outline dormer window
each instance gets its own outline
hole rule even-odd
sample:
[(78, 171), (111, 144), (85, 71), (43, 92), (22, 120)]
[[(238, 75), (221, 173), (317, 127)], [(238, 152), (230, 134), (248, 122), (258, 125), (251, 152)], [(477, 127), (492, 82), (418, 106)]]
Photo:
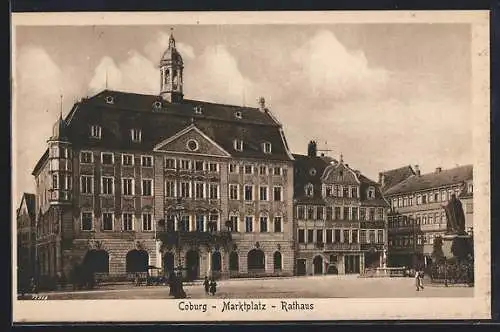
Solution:
[(243, 151), (243, 140), (237, 139), (236, 138), (233, 142), (233, 146), (236, 151)]
[(131, 129), (131, 138), (133, 142), (140, 142), (142, 138), (142, 131), (139, 129)]
[(155, 101), (153, 104), (153, 109), (158, 110), (160, 110), (162, 107), (162, 103), (159, 101)]
[(375, 188), (373, 187), (369, 187), (367, 193), (367, 198), (370, 199), (374, 199), (375, 197)]
[(271, 153), (271, 147), (272, 149), (271, 143), (267, 142), (264, 142), (262, 145), (264, 153), (269, 154)]
[(91, 126), (90, 135), (93, 139), (94, 138), (100, 139), (101, 137), (101, 126), (97, 125), (93, 125)]
[(242, 113), (240, 111), (236, 111), (238, 112), (235, 112), (235, 117), (238, 119), (242, 119)]
[(310, 183), (308, 183), (305, 187), (305, 195), (309, 197), (312, 197), (314, 193), (313, 185)]
[(195, 106), (193, 109), (195, 114), (202, 114), (202, 106)]
[(111, 96), (106, 96), (105, 100), (107, 104), (114, 104), (114, 98)]

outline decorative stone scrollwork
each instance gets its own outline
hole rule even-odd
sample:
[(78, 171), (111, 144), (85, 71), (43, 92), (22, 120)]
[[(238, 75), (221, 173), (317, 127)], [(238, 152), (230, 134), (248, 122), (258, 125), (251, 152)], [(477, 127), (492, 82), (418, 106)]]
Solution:
[(136, 241), (136, 249), (139, 250), (144, 250), (145, 248), (144, 243), (140, 241)]
[(103, 248), (103, 243), (102, 241), (94, 240), (89, 240), (88, 243), (88, 249), (91, 250), (99, 250)]
[(281, 245), (279, 244), (277, 244), (277, 250), (280, 251), (281, 249)]
[(255, 248), (260, 248), (260, 243), (257, 241), (255, 244)]

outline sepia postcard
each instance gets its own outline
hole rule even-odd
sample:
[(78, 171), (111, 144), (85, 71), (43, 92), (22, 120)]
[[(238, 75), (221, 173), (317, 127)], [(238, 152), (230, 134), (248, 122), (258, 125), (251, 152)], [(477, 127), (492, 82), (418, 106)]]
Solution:
[(12, 14), (12, 146), (13, 322), (279, 321), (308, 320), (490, 319), (489, 13), (485, 11), (351, 12), (40, 13)]

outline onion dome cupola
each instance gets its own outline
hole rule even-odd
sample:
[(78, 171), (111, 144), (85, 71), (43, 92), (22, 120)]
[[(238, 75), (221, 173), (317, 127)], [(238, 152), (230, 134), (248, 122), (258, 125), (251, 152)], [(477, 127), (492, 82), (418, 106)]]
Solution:
[(171, 102), (178, 102), (182, 101), (183, 95), (183, 62), (182, 57), (176, 47), (176, 43), (172, 33), (171, 34), (169, 40), (169, 45), (167, 49), (163, 54), (160, 63), (161, 85), (160, 94), (164, 100)]

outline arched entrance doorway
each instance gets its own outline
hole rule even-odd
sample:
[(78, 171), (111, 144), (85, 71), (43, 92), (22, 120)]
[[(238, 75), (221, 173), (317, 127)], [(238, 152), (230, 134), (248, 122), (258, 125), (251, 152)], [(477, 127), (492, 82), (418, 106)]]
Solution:
[(251, 273), (259, 273), (265, 272), (265, 256), (263, 251), (259, 249), (253, 249), (248, 252), (247, 260), (248, 264), (248, 272)]
[(229, 268), (230, 272), (238, 272), (239, 270), (239, 256), (237, 252), (234, 251), (230, 253), (229, 260)]
[(83, 263), (85, 270), (91, 273), (109, 273), (109, 254), (104, 250), (98, 250), (92, 249), (87, 252), (84, 258)]
[(171, 274), (174, 270), (175, 265), (174, 260), (174, 255), (170, 252), (165, 252), (163, 255), (163, 264), (165, 273)]
[(141, 272), (147, 272), (149, 263), (149, 257), (148, 253), (144, 250), (137, 250), (135, 249), (128, 252), (126, 256), (126, 272), (130, 273)]
[(211, 262), (211, 270), (215, 272), (220, 272), (222, 268), (221, 259), (221, 254), (219, 251), (215, 251), (212, 253)]
[(188, 280), (193, 280), (198, 278), (199, 276), (199, 254), (197, 251), (191, 250), (186, 253), (186, 262), (187, 276)]
[(273, 256), (273, 260), (274, 264), (273, 264), (275, 273), (276, 272), (278, 272), (282, 270), (282, 256), (280, 252), (278, 251), (276, 251)]
[(313, 260), (313, 274), (315, 275), (324, 273), (323, 272), (323, 258), (320, 256), (315, 256)]
[(375, 268), (380, 267), (380, 254), (382, 253), (378, 252), (375, 248), (370, 248), (365, 254), (365, 268)]

